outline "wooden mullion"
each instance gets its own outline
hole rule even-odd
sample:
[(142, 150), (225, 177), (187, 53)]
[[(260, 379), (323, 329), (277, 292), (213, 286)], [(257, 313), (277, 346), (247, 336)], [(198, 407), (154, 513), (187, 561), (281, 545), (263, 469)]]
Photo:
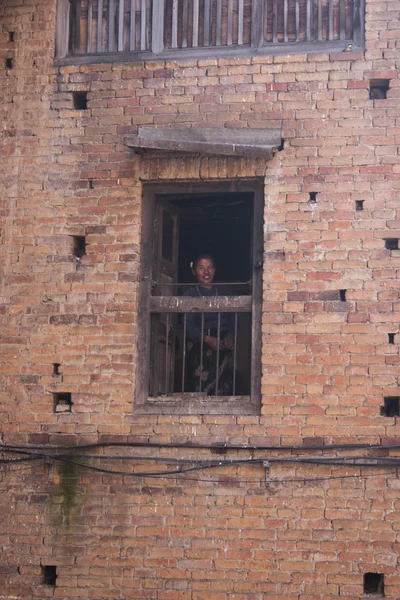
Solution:
[(141, 0), (141, 4), (140, 25), (140, 48), (142, 51), (147, 49), (146, 31), (147, 19), (147, 9), (146, 0)]
[(117, 45), (118, 51), (123, 51), (124, 47), (124, 32), (123, 28), (124, 22), (124, 0), (119, 0), (118, 17), (118, 36)]
[(211, 22), (210, 17), (211, 4), (211, 0), (204, 0), (204, 46), (207, 46), (206, 47), (210, 45), (210, 26)]
[(217, 0), (216, 11), (216, 45), (219, 46), (222, 44), (222, 0)]
[(188, 5), (188, 0), (183, 0), (182, 22), (182, 48), (187, 48), (188, 44), (188, 12), (189, 14)]
[(333, 0), (329, 0), (328, 11), (328, 39), (333, 41), (334, 37), (334, 15), (333, 4)]
[(262, 286), (263, 264), (263, 217), (264, 195), (262, 187), (254, 193), (253, 210), (253, 229), (252, 252), (253, 273), (252, 280), (252, 327), (251, 350), (251, 388), (250, 390), (251, 400), (254, 405), (260, 404), (261, 400), (261, 361), (262, 339)]
[(233, 0), (228, 0), (228, 5), (227, 26), (227, 45), (230, 46), (232, 45), (233, 41)]
[(151, 48), (153, 53), (158, 54), (162, 52), (164, 48), (164, 34), (165, 6), (164, 2), (155, 1), (153, 0), (152, 11), (152, 32), (151, 30), (152, 47)]
[(57, 4), (56, 27), (56, 40), (55, 57), (58, 58), (66, 57), (69, 53), (70, 33), (71, 3), (67, 0), (58, 0)]
[(273, 43), (276, 44), (278, 40), (278, 0), (273, 0)]
[(288, 0), (284, 0), (284, 42), (288, 42)]
[(307, 4), (306, 5), (306, 40), (309, 41), (311, 40), (311, 0), (306, 0)]
[(251, 48), (258, 48), (262, 46), (264, 41), (263, 29), (264, 23), (264, 0), (252, 0), (252, 15), (251, 38)]
[(114, 51), (114, 0), (108, 0), (108, 51), (110, 52)]
[(238, 44), (239, 46), (243, 45), (244, 23), (244, 0), (238, 0)]
[(199, 23), (199, 0), (193, 0), (193, 35), (192, 46), (195, 48), (199, 47), (198, 46)]
[(295, 7), (295, 19), (296, 39), (295, 37), (297, 43), (298, 42), (300, 38), (300, 7), (299, 0), (296, 0)]
[(78, 54), (80, 51), (81, 36), (80, 33), (81, 9), (81, 0), (75, 0), (74, 5), (73, 17), (72, 26), (72, 50), (73, 54)]
[(359, 45), (363, 45), (365, 40), (365, 0), (353, 0), (353, 30), (352, 34), (354, 42)]
[(323, 9), (322, 0), (318, 0), (318, 41), (322, 41), (322, 24), (323, 18), (322, 20), (323, 13)]
[(102, 41), (103, 34), (103, 30), (102, 26), (103, 22), (103, 0), (98, 0), (98, 6), (97, 27), (97, 36), (96, 45), (97, 53), (98, 53), (102, 52), (103, 48), (103, 39)]
[(135, 51), (136, 41), (136, 0), (130, 0), (130, 17), (129, 40), (129, 47), (131, 51)]
[(87, 31), (87, 53), (90, 54), (92, 53), (92, 37), (93, 15), (93, 0), (88, 0), (88, 10)]
[(173, 0), (172, 7), (172, 38), (171, 42), (172, 48), (177, 48), (178, 46), (178, 0)]
[(346, 4), (346, 0), (340, 0), (340, 14), (339, 18), (340, 28), (340, 40), (345, 40), (346, 38), (346, 10), (345, 12)]

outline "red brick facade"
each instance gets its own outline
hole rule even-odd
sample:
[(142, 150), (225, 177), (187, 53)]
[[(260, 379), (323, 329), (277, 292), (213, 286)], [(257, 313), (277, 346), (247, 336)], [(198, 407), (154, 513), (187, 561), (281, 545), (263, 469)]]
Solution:
[[(111, 459), (85, 459), (92, 467), (132, 473), (132, 463), (114, 458), (118, 455), (152, 458), (139, 467), (149, 473), (166, 467), (155, 459), (168, 457), (222, 462), (221, 467), (166, 477), (135, 477), (85, 470), (75, 464), (50, 459), (0, 464), (1, 522), (0, 598), (82, 598), (94, 600), (267, 600), (355, 600), (372, 595), (365, 573), (383, 575), (385, 598), (400, 598), (400, 486), (395, 466), (362, 467), (300, 463), (293, 459), (362, 456), (369, 458), (398, 457), (398, 449), (369, 449), (367, 445), (399, 445), (399, 417), (380, 415), (384, 399), (400, 397), (400, 250), (385, 248), (385, 239), (400, 239), (399, 89), (399, 1), (366, 0), (366, 51), (209, 59), (54, 66), (56, 0), (4, 0), (0, 3), (1, 195), (1, 439), (4, 459), (25, 457), (8, 451), (18, 445), (47, 456), (60, 447), (114, 442), (128, 445), (80, 449), (80, 455), (105, 454)], [(134, 403), (143, 184), (152, 181), (229, 181), (250, 178), (263, 178), (265, 186), (262, 346), (262, 405), (259, 415), (138, 415)], [(138, 125), (173, 125), (206, 127), (281, 128), (285, 147), (268, 163), (260, 159), (183, 156), (137, 156), (124, 143), (124, 135), (135, 133)], [(71, 392), (74, 406), (70, 413), (53, 412), (53, 393)], [(370, 79), (391, 80), (386, 99), (370, 99)], [(73, 236), (86, 236), (86, 254), (78, 262), (72, 253)], [(71, 98), (75, 91), (87, 91), (88, 109), (75, 110)], [(225, 461), (254, 458), (270, 460), (267, 470), (261, 463), (227, 465)], [(45, 582), (46, 566), (56, 566), (56, 586)], [(215, 445), (233, 445), (232, 450), (210, 450)], [(248, 445), (274, 450), (240, 450)]]

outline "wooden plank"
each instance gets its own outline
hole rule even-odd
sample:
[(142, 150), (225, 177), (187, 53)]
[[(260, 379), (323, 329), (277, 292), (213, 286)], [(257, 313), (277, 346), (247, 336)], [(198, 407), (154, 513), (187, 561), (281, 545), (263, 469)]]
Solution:
[(211, 4), (211, 0), (204, 0), (204, 44), (202, 44), (206, 47), (210, 45), (210, 23), (211, 25), (210, 16)]
[(345, 12), (346, 6), (346, 0), (339, 0), (340, 4), (339, 3), (340, 9), (340, 14), (339, 18), (340, 24), (340, 39), (345, 41), (346, 37), (346, 16)]
[(322, 17), (323, 9), (322, 0), (318, 0), (318, 32), (317, 37), (318, 35), (318, 41), (322, 41)]
[(227, 25), (227, 46), (231, 46), (233, 42), (233, 0), (228, 0), (228, 4)]
[(221, 46), (222, 42), (222, 0), (217, 0), (216, 15), (216, 44), (217, 46)]
[(311, 40), (311, 0), (307, 0), (306, 11), (306, 40), (309, 41)]
[(251, 38), (251, 48), (259, 48), (263, 45), (264, 39), (263, 31), (264, 19), (264, 0), (252, 0), (252, 15)]
[(114, 36), (114, 0), (108, 0), (108, 51), (110, 52), (114, 51), (114, 43), (115, 45)]
[(177, 48), (178, 46), (178, 0), (173, 0), (172, 11), (172, 48)]
[(118, 51), (123, 51), (124, 49), (124, 0), (119, 0), (118, 15), (118, 40), (117, 45)]
[(360, 46), (364, 45), (365, 39), (365, 4), (364, 0), (354, 0), (353, 9), (353, 39), (355, 43)]
[(140, 25), (140, 46), (141, 50), (146, 50), (147, 48), (146, 30), (147, 22), (147, 17), (146, 10), (147, 12), (146, 0), (141, 0), (141, 4)]
[(262, 157), (267, 160), (273, 156), (281, 144), (281, 129), (222, 129), (171, 127), (146, 127), (140, 126), (136, 135), (125, 136), (125, 145), (137, 150), (145, 149), (170, 150), (185, 152), (201, 152), (207, 154), (216, 154), (220, 155)]
[(182, 48), (187, 48), (188, 44), (188, 0), (183, 0), (182, 22)]
[(333, 4), (333, 0), (329, 0), (328, 11), (328, 39), (333, 41), (334, 37), (334, 23), (333, 16), (334, 18)]
[(283, 22), (284, 28), (284, 32), (283, 30), (284, 36), (284, 41), (287, 42), (288, 42), (288, 0), (284, 0), (284, 24)]
[(300, 38), (300, 7), (299, 0), (296, 0), (295, 9), (295, 19), (296, 39), (295, 37), (297, 43), (298, 42)]
[(273, 0), (273, 43), (276, 44), (278, 40), (278, 0)]
[(136, 0), (130, 0), (130, 18), (129, 41), (129, 47), (131, 51), (135, 51), (136, 41)]
[(198, 46), (199, 24), (199, 0), (193, 0), (193, 32), (192, 47), (196, 48)]
[(80, 53), (81, 34), (80, 30), (81, 14), (81, 1), (79, 0), (75, 4), (75, 9), (72, 16), (73, 21), (72, 22), (72, 51), (74, 55)]
[(152, 41), (151, 46), (152, 52), (155, 54), (159, 54), (163, 51), (164, 47), (164, 38), (165, 4), (164, 2), (157, 2), (153, 3), (152, 22), (152, 26), (151, 37)]
[(150, 312), (165, 313), (176, 313), (199, 312), (203, 313), (212, 312), (251, 312), (252, 306), (252, 296), (227, 296), (205, 297), (169, 296), (152, 296), (150, 300)]
[(102, 52), (103, 48), (103, 0), (98, 0), (98, 7), (97, 28), (97, 51), (98, 53)]
[(93, 34), (92, 36), (93, 18), (93, 0), (88, 0), (88, 10), (87, 31), (87, 53), (90, 54), (92, 53), (92, 40)]
[(243, 45), (244, 23), (244, 0), (238, 0), (238, 44), (239, 46)]
[(58, 0), (57, 3), (56, 30), (56, 38), (55, 57), (58, 59), (67, 56), (69, 51), (68, 45), (69, 43), (70, 17), (70, 13), (71, 5), (69, 0)]

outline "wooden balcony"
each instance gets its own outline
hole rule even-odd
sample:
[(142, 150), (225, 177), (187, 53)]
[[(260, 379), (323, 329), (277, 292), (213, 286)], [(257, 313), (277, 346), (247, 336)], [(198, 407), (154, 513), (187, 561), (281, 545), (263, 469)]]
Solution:
[(350, 42), (357, 48), (361, 48), (364, 42), (364, 0), (58, 0), (56, 58), (58, 62), (74, 63), (108, 61), (124, 61), (137, 59), (205, 57), (258, 54), (340, 51)]

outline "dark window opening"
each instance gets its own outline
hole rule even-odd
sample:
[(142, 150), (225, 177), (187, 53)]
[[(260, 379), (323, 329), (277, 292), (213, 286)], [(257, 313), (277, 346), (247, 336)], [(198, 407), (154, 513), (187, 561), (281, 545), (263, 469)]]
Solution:
[[(262, 263), (262, 187), (257, 183), (239, 182), (234, 184), (199, 184), (191, 187), (192, 193), (166, 193), (161, 186), (154, 185), (147, 188), (156, 190), (150, 197), (144, 217), (142, 281), (149, 281), (142, 287), (141, 298), (144, 333), (141, 346), (147, 357), (146, 366), (142, 369), (143, 383), (142, 402), (167, 399), (176, 402), (176, 410), (186, 402), (192, 402), (200, 411), (215, 400), (221, 408), (221, 400), (230, 397), (230, 408), (237, 402), (236, 413), (243, 404), (260, 401), (260, 365), (256, 368), (261, 346), (261, 270), (255, 266)], [(170, 184), (169, 189), (185, 190), (186, 185)], [(173, 403), (164, 401), (165, 407), (171, 408)], [(208, 193), (195, 191), (209, 189)]]
[(56, 585), (57, 573), (57, 566), (47, 565), (42, 567), (42, 572), (43, 584), (47, 586), (55, 587)]
[(364, 593), (384, 596), (384, 575), (379, 573), (364, 573)]
[(343, 289), (342, 289), (340, 290), (339, 291), (339, 295), (340, 301), (345, 302), (346, 302), (346, 296), (347, 290)]
[(386, 99), (387, 95), (387, 91), (389, 90), (390, 84), (390, 80), (386, 79), (371, 79), (370, 82), (370, 99)]
[(364, 209), (364, 201), (362, 200), (357, 200), (355, 203), (356, 207), (356, 211), (363, 211)]
[[(251, 296), (251, 259), (252, 195), (246, 194), (211, 195), (165, 198), (159, 204), (161, 264), (154, 279), (153, 295), (164, 296), (176, 295), (184, 298), (209, 297), (221, 304), (230, 304), (230, 299), (222, 301), (221, 297)], [(241, 396), (250, 394), (251, 312), (185, 312), (153, 313), (151, 323), (151, 361), (152, 369), (150, 396), (189, 393), (195, 393), (203, 396)], [(193, 263), (200, 254), (211, 255), (215, 262), (216, 272), (210, 289), (199, 285), (193, 272)], [(211, 346), (210, 337), (217, 340), (216, 348)], [(232, 337), (234, 341), (232, 348), (226, 348)]]
[(74, 256), (79, 260), (82, 256), (86, 255), (86, 240), (85, 236), (74, 236), (73, 239), (74, 243), (73, 248)]
[(395, 342), (395, 335), (397, 334), (393, 333), (388, 333), (388, 343), (390, 344), (394, 344)]
[(9, 32), (9, 42), (14, 42), (15, 40), (15, 33), (13, 32)]
[(309, 203), (315, 204), (317, 201), (317, 192), (309, 192)]
[(72, 408), (72, 394), (68, 392), (59, 392), (53, 394), (54, 404), (54, 411), (58, 413), (59, 412), (71, 412)]
[(59, 364), (61, 363), (53, 363), (53, 375), (59, 375), (60, 373), (59, 369), (61, 365)]
[(392, 417), (400, 415), (400, 397), (396, 396), (384, 397), (384, 404), (381, 408), (381, 413), (383, 416)]
[(9, 70), (13, 68), (13, 59), (9, 58), (7, 58), (5, 62), (5, 68)]
[(385, 248), (391, 250), (398, 250), (399, 248), (399, 239), (397, 238), (389, 238), (385, 239)]
[(87, 108), (87, 92), (85, 91), (81, 91), (79, 92), (73, 92), (72, 96), (73, 98), (73, 105), (74, 109), (79, 110), (86, 110)]

